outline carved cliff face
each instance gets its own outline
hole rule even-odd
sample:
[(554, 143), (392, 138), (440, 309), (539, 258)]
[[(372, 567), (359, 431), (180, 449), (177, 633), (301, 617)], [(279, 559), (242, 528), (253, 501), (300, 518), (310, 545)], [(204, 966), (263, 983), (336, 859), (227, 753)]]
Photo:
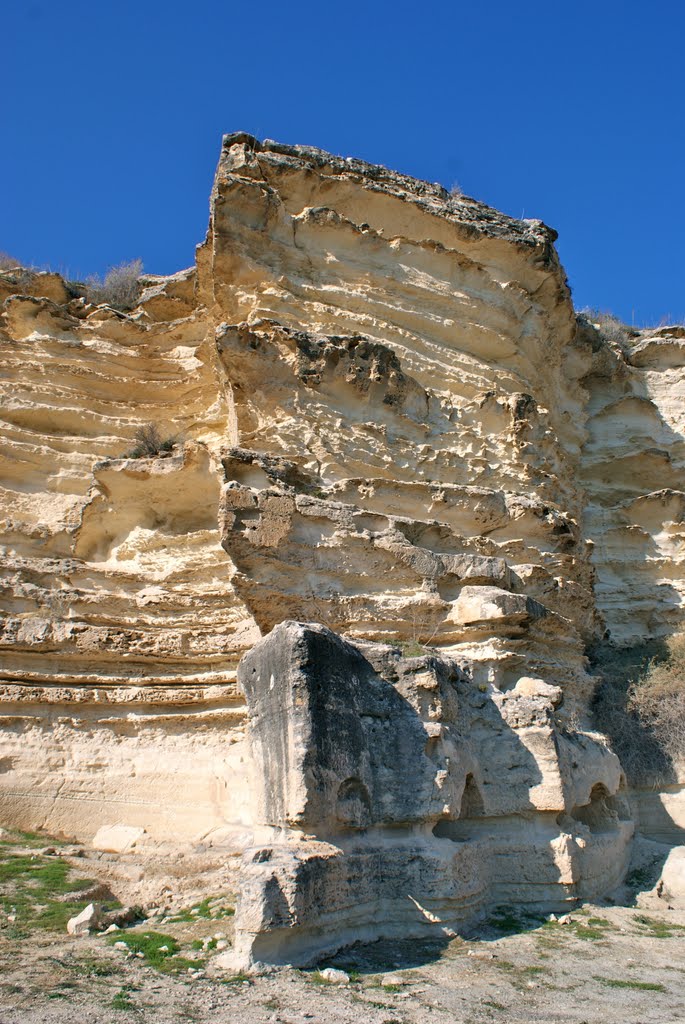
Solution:
[[(236, 681), (236, 665), (261, 637), (287, 619), (319, 623), (361, 645), (370, 642), (442, 650), (494, 708), (509, 708), (529, 728), (521, 693), (552, 687), (544, 741), (534, 755), (541, 776), (519, 783), (534, 807), (556, 815), (588, 803), (597, 784), (614, 796), (621, 778), (594, 774), (594, 758), (578, 749), (589, 726), (586, 645), (609, 629), (622, 643), (675, 629), (682, 618), (683, 340), (675, 331), (643, 336), (628, 359), (588, 325), (578, 327), (551, 231), (540, 222), (521, 222), (433, 185), (309, 148), (284, 146), (239, 134), (225, 138), (212, 196), (210, 228), (194, 269), (144, 282), (139, 308), (128, 314), (73, 298), (58, 275), (1, 272), (4, 448), (0, 471), (4, 556), (1, 688), (7, 755), (0, 778), (0, 808), (7, 821), (85, 835), (118, 819), (173, 841), (217, 829), (237, 830), (276, 823), (249, 781), (245, 698)], [(340, 832), (354, 834), (380, 814), (370, 781), (351, 771), (335, 780)], [(495, 817), (511, 806), (512, 775), (485, 794), (474, 768), (467, 803)], [(153, 424), (178, 442), (169, 454), (129, 459), (137, 428)], [(284, 827), (295, 827), (310, 799), (285, 813)]]
[(633, 828), (627, 804), (618, 796), (622, 773), (616, 756), (596, 737), (559, 731), (554, 718), (562, 690), (540, 680), (524, 679), (510, 692), (482, 692), (465, 669), (446, 657), (404, 658), (397, 649), (368, 643), (356, 648), (322, 626), (282, 623), (241, 660), (239, 679), (247, 698), (258, 819), (273, 831), (269, 842), (245, 854), (239, 883), (240, 895), (231, 965), (245, 967), (257, 962), (307, 964), (353, 940), (416, 936), (446, 937), (497, 904), (558, 905), (565, 901), (596, 896), (615, 887), (625, 871)]

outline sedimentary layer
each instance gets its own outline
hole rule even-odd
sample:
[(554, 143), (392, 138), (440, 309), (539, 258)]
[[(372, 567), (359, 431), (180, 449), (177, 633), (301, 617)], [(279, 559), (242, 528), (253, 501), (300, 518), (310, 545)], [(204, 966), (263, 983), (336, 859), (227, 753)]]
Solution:
[[(474, 735), (487, 751), (505, 735), (500, 772), (488, 780), (488, 811), (462, 814), (466, 767), (451, 792), (443, 825), (427, 802), (410, 827), (425, 856), (454, 861), (456, 842), (500, 864), (502, 897), (554, 902), (605, 889), (622, 864), (631, 823), (622, 819), (624, 778), (604, 739), (592, 728), (587, 646), (605, 637), (627, 644), (674, 631), (682, 621), (683, 329), (669, 328), (635, 335), (629, 351), (612, 343), (587, 319), (577, 319), (554, 244), (557, 235), (540, 221), (519, 221), (442, 187), (309, 148), (262, 142), (241, 132), (225, 138), (211, 198), (207, 240), (198, 247), (196, 268), (141, 282), (138, 307), (126, 313), (79, 298), (57, 274), (0, 272), (0, 356), (3, 369), (1, 499), (3, 520), (0, 813), (10, 823), (89, 837), (101, 824), (145, 827), (150, 840), (220, 839), (234, 851), (297, 825), (265, 815), (258, 782), (258, 730), (236, 674), (239, 659), (287, 619), (343, 634), (368, 664), (376, 686), (414, 699), (422, 667), (387, 672), (393, 657), (436, 657), (436, 672), (453, 673), (460, 702), (473, 719), (456, 722), (445, 704), (414, 719), (415, 728), (448, 736), (458, 762), (469, 765), (481, 801), (489, 757), (474, 749)], [(613, 840), (596, 839), (559, 867), (580, 821), (592, 833), (600, 801), (612, 810)], [(552, 867), (544, 886), (516, 874), (533, 837)], [(135, 448), (140, 428), (154, 428), (164, 444), (146, 454)], [(300, 893), (292, 847), (280, 849), (289, 888)], [(350, 852), (335, 829), (315, 840)], [(245, 935), (265, 935), (264, 922), (243, 927)], [(406, 814), (382, 826), (410, 828)], [(514, 748), (536, 769), (524, 772)]]

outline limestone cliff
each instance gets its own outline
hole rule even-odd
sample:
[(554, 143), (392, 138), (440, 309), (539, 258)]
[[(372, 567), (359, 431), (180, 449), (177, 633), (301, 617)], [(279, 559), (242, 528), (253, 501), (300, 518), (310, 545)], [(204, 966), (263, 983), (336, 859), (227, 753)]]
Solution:
[[(682, 328), (643, 333), (626, 354), (575, 314), (551, 228), (505, 216), (476, 201), (360, 161), (234, 134), (225, 138), (212, 194), (209, 231), (194, 268), (168, 278), (149, 278), (131, 314), (73, 297), (58, 275), (0, 272), (3, 448), (0, 476), (3, 528), (0, 815), (6, 822), (85, 836), (114, 821), (146, 828), (150, 841), (221, 841), (236, 852), (285, 826), (264, 811), (256, 690), (248, 736), (245, 685), (235, 679), (239, 658), (284, 620), (318, 623), (354, 644), (375, 687), (397, 687), (414, 707), (411, 728), (441, 748), (428, 773), (422, 754), (412, 764), (429, 789), (444, 782), (446, 748), (462, 765), (436, 810), (380, 816), (387, 826), (427, 830), (424, 850), (440, 856), (466, 835), (497, 857), (516, 847), (499, 898), (537, 899), (517, 870), (533, 847), (548, 850), (541, 902), (606, 890), (624, 868), (631, 832), (619, 763), (591, 724), (587, 646), (607, 634), (622, 644), (673, 632), (682, 621), (685, 340)], [(176, 446), (153, 457), (129, 457), (137, 428), (154, 423)], [(431, 711), (417, 697), (426, 670), (445, 691)], [(267, 925), (244, 917), (245, 958)], [(392, 668), (399, 648), (420, 660)], [(344, 849), (339, 826), (320, 839)], [(353, 786), (348, 802), (355, 814), (366, 805)], [(450, 690), (467, 718), (448, 712)], [(492, 761), (504, 729), (509, 745)]]

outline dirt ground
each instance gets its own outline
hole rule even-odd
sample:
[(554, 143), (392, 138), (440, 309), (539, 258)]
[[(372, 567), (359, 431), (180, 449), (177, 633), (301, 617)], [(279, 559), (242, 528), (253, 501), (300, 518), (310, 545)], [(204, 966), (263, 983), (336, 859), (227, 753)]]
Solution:
[(685, 1020), (685, 915), (653, 897), (638, 898), (635, 906), (584, 906), (572, 911), (568, 923), (523, 917), (502, 908), (472, 936), (443, 943), (399, 942), (358, 946), (319, 966), (336, 966), (349, 974), (349, 982), (329, 983), (316, 971), (283, 970), (259, 977), (227, 976), (218, 971), (213, 958), (231, 943), (232, 896), (223, 893), (186, 905), (148, 907), (142, 920), (108, 934), (74, 938), (65, 933), (66, 920), (84, 905), (99, 865), (65, 856), (66, 850), (44, 851), (46, 838), (5, 833), (0, 845), (0, 1024), (127, 1024), (193, 1022), (200, 1024), (352, 1024), (416, 1024), (427, 1021), (449, 1024), (560, 1022), (567, 1024), (666, 1024)]

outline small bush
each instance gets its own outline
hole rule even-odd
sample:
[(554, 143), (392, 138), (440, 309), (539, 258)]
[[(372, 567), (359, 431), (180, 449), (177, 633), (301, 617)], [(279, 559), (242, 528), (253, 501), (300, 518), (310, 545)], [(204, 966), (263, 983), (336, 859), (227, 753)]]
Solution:
[(629, 351), (632, 343), (639, 336), (639, 332), (626, 324), (610, 312), (602, 311), (595, 309), (587, 308), (581, 311), (581, 317), (598, 327), (600, 334), (608, 341), (615, 344), (625, 353)]
[(629, 692), (628, 707), (634, 713), (656, 738), (671, 762), (675, 763), (685, 759), (685, 633), (671, 637), (667, 642), (665, 655), (662, 659), (651, 661), (644, 675), (633, 684)]
[(162, 438), (157, 425), (153, 423), (139, 428), (134, 435), (136, 442), (135, 446), (124, 454), (123, 458), (134, 458), (153, 457), (170, 453), (176, 443), (176, 437)]
[(90, 302), (98, 304), (105, 303), (118, 310), (126, 312), (134, 308), (137, 304), (140, 293), (139, 279), (143, 271), (143, 261), (138, 258), (127, 263), (123, 263), (108, 270), (103, 280), (97, 275), (90, 276), (85, 283), (85, 296)]
[(20, 260), (16, 259), (9, 254), (5, 252), (0, 251), (0, 271), (16, 269), (23, 266)]
[(450, 186), (449, 193), (452, 198), (459, 198), (463, 197), (464, 193), (462, 188), (460, 184), (456, 181)]
[(427, 653), (427, 648), (416, 640), (404, 640), (398, 642), (396, 645), (402, 653), (404, 657), (411, 658), (423, 656)]
[(24, 289), (30, 285), (34, 278), (36, 272), (36, 268), (27, 267), (14, 257), (4, 252), (0, 252), (0, 271), (5, 273), (9, 276), (5, 279), (8, 280), (18, 293), (22, 293)]
[(631, 782), (638, 784), (660, 784), (673, 780), (675, 763), (685, 758), (685, 635), (679, 635), (666, 640), (655, 640), (629, 648), (618, 648), (608, 644), (599, 646), (590, 652), (591, 664), (602, 677), (592, 704), (597, 726), (609, 736)]

